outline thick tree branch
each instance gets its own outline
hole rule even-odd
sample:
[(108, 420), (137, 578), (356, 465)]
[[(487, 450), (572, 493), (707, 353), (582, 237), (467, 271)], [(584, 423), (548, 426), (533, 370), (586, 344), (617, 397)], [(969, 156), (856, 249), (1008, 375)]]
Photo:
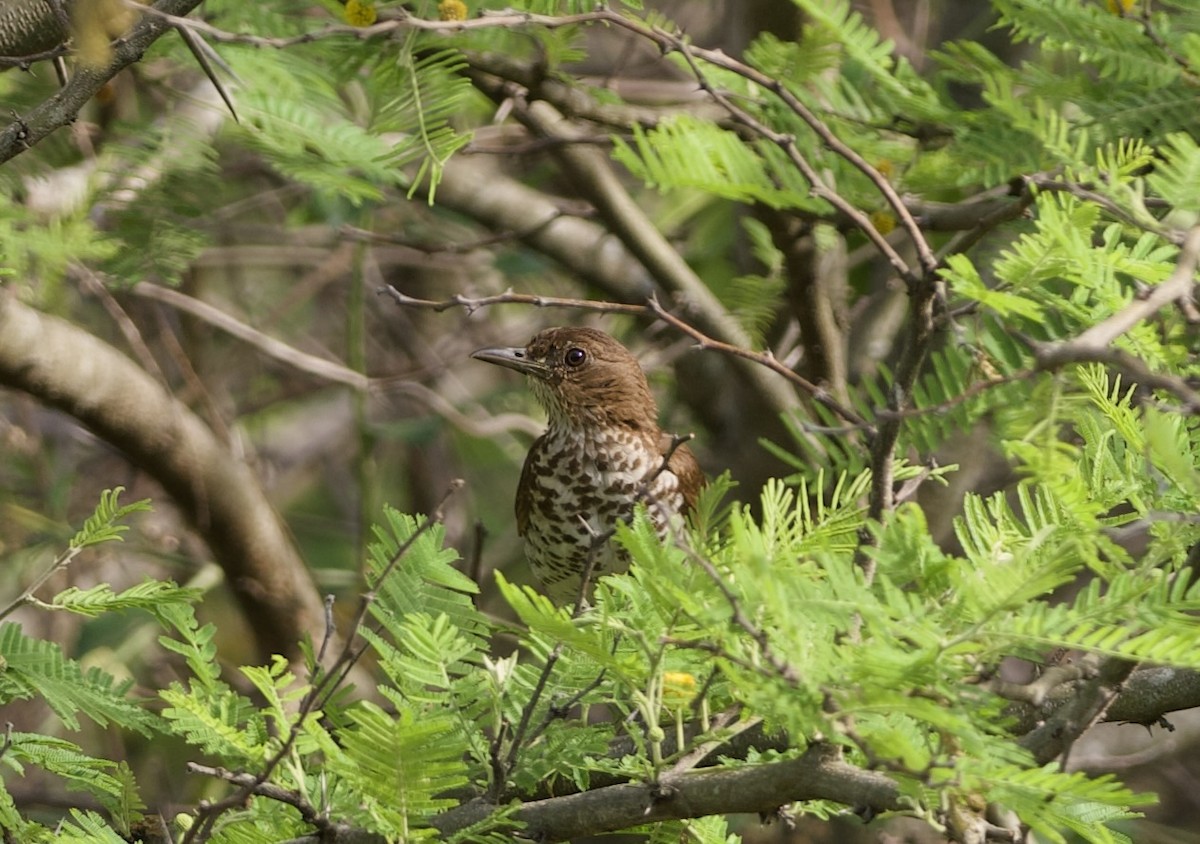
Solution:
[(324, 625), (323, 604), (304, 563), (300, 558), (283, 523), (268, 502), (249, 466), (233, 457), (205, 424), (150, 376), (114, 348), (69, 323), (21, 304), (11, 293), (0, 293), (0, 384), (23, 391), (77, 419), (104, 440), (119, 449), (165, 488), (209, 545), (243, 607), (262, 653), (296, 655), (298, 642), (308, 633), (318, 640)]
[[(526, 803), (515, 816), (526, 824), (523, 834), (544, 842), (563, 841), (586, 835), (620, 830), (651, 822), (729, 813), (770, 813), (782, 806), (799, 800), (830, 799), (846, 805), (868, 807), (881, 811), (902, 809), (900, 790), (896, 783), (884, 775), (862, 770), (839, 760), (829, 748), (818, 745), (794, 760), (736, 768), (693, 771), (656, 783), (616, 785), (579, 794)], [(444, 834), (453, 833), (487, 817), (496, 807), (475, 801), (436, 818), (433, 823)]]
[(1020, 744), (1032, 752), (1037, 764), (1045, 764), (1062, 755), (1068, 754), (1072, 745), (1086, 730), (1103, 718), (1120, 693), (1122, 685), (1135, 669), (1137, 663), (1117, 658), (1108, 658), (1097, 662), (1094, 675), (1078, 685), (1074, 695), (1048, 719), (1020, 739)]
[[(801, 758), (740, 768), (691, 771), (653, 783), (627, 783), (526, 803), (512, 817), (525, 825), (520, 833), (534, 841), (553, 842), (630, 828), (652, 822), (728, 813), (772, 813), (781, 806), (801, 800), (830, 799), (850, 806), (870, 808), (878, 811), (901, 810), (905, 807), (897, 784), (885, 775), (863, 770), (841, 761), (827, 746), (813, 746)], [(450, 835), (489, 818), (497, 809), (496, 805), (477, 799), (436, 817), (433, 823), (442, 835)], [(288, 844), (375, 844), (383, 839), (363, 836), (361, 831), (339, 826), (320, 835), (295, 839)]]
[[(524, 802), (513, 818), (527, 825), (522, 833), (536, 840), (552, 841), (630, 827), (653, 821), (738, 812), (767, 812), (796, 800), (827, 799), (849, 806), (880, 811), (905, 809), (897, 784), (886, 776), (841, 762), (831, 748), (817, 745), (797, 759), (735, 769), (704, 768), (669, 777), (656, 784), (617, 782), (600, 773), (588, 792), (571, 791), (571, 784), (561, 784), (569, 793), (552, 796), (520, 795)], [(1112, 660), (1090, 672), (1064, 672), (1057, 676), (1074, 678), (1041, 695), (1039, 705), (1019, 704), (1013, 708), (1020, 719), (1013, 732), (1036, 753), (1062, 752), (1065, 740), (1078, 737), (1078, 727), (1098, 721), (1152, 724), (1167, 713), (1200, 705), (1200, 672), (1151, 667), (1126, 673), (1127, 662)], [(498, 810), (497, 805), (480, 798), (469, 800), (434, 819), (434, 826), (445, 836), (482, 821)], [(333, 824), (316, 835), (294, 839), (290, 844), (377, 844), (383, 839), (345, 824)], [(766, 736), (758, 725), (738, 735), (719, 751), (724, 757), (741, 758), (749, 748), (786, 750), (786, 736)], [(616, 742), (611, 751), (614, 756), (635, 752), (634, 746)]]
[(495, 231), (515, 232), (518, 240), (556, 261), (571, 273), (617, 297), (632, 301), (642, 300), (655, 289), (654, 281), (646, 269), (610, 231), (597, 223), (567, 214), (543, 192), (531, 188), (512, 178), (485, 160), (459, 155), (447, 162), (436, 189), (437, 204), (465, 215)]
[[(1133, 671), (1122, 684), (1120, 693), (1103, 714), (1106, 721), (1149, 725), (1157, 722), (1168, 713), (1200, 706), (1200, 672), (1178, 668), (1152, 667)], [(1016, 735), (1027, 736), (1034, 732), (1075, 697), (1086, 680), (1078, 679), (1062, 684), (1040, 695), (1037, 704), (1019, 703), (1010, 709), (1019, 719), (1012, 729)], [(1033, 738), (1029, 742), (1037, 743), (1041, 739)]]
[[(70, 80), (60, 91), (11, 123), (0, 132), (0, 163), (5, 162), (28, 149), (56, 130), (74, 121), (80, 109), (114, 76), (122, 69), (140, 60), (151, 44), (173, 27), (166, 17), (147, 13), (132, 29), (128, 35), (114, 43), (112, 60), (107, 67), (95, 70), (79, 66)], [(201, 0), (160, 0), (152, 9), (174, 17), (184, 16), (200, 5)]]

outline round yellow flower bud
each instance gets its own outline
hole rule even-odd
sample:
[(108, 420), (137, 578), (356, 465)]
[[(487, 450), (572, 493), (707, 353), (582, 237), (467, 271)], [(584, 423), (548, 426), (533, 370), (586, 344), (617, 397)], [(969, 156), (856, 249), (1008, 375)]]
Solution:
[(438, 5), (439, 16), (442, 21), (463, 21), (467, 19), (468, 15), (468, 9), (466, 3), (461, 0), (441, 0)]

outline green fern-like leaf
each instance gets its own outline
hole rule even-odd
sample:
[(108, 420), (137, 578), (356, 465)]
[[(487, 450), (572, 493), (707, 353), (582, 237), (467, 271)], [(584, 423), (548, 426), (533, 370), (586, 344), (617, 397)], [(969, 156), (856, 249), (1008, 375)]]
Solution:
[(254, 686), (265, 703), (259, 707), (258, 716), (274, 723), (274, 734), (281, 734), (293, 728), (298, 720), (299, 702), (310, 690), (307, 685), (297, 683), (295, 675), (290, 671), (288, 660), (277, 654), (268, 666), (242, 666), (241, 671)]
[(4, 667), (0, 674), (0, 702), (39, 697), (47, 704), (69, 729), (79, 729), (78, 715), (82, 714), (103, 727), (112, 722), (149, 737), (156, 729), (155, 720), (141, 707), (126, 697), (133, 681), (118, 682), (113, 677), (94, 667), (84, 670), (77, 662), (66, 657), (57, 644), (28, 637), (22, 631), (19, 625), (7, 623), (0, 626), (0, 658)]
[(70, 542), (71, 549), (79, 549), (109, 541), (119, 541), (123, 533), (128, 530), (128, 526), (118, 523), (132, 513), (150, 510), (149, 500), (143, 500), (127, 505), (119, 505), (119, 496), (124, 490), (121, 486), (102, 492), (99, 504), (93, 514), (86, 519), (84, 524)]
[(98, 813), (71, 808), (69, 820), (64, 820), (58, 827), (55, 834), (55, 840), (72, 844), (123, 844), (128, 840), (119, 835)]
[(1000, 14), (1001, 20), (1012, 28), (1015, 40), (1030, 40), (1038, 42), (1046, 49), (1072, 53), (1097, 67), (1102, 75), (1117, 82), (1136, 82), (1148, 88), (1164, 87), (1179, 77), (1180, 69), (1152, 40), (1144, 37), (1136, 21), (1108, 13), (1102, 4), (1077, 3), (1070, 0), (995, 0), (993, 6)]
[(127, 830), (130, 822), (141, 816), (141, 811), (145, 808), (137, 794), (136, 784), (127, 766), (122, 763), (92, 757), (86, 754), (74, 743), (61, 739), (35, 734), (13, 732), (8, 737), (9, 741), (3, 761), (11, 769), (24, 774), (26, 767), (35, 767), (59, 779), (71, 791), (87, 793), (112, 814), (118, 825)]
[(350, 714), (350, 728), (341, 736), (343, 752), (328, 760), (328, 770), (353, 785), (362, 805), (349, 809), (366, 828), (406, 840), (416, 840), (433, 836), (436, 832), (428, 827), (430, 816), (455, 804), (454, 800), (441, 795), (467, 782), (462, 733), (454, 719), (443, 715), (424, 715), (418, 719), (411, 711), (402, 710), (394, 716), (365, 701)]
[(411, 704), (428, 706), (432, 710), (446, 710), (448, 705), (460, 713), (465, 720), (473, 720), (488, 703), (488, 696), (481, 686), (482, 676), (477, 670), (484, 660), (479, 639), (464, 634), (452, 626), (446, 615), (432, 617), (423, 613), (411, 613), (406, 615), (397, 632), (395, 646), (369, 629), (361, 633), (381, 658), (381, 666), (393, 683), (394, 689), (383, 689), (384, 693), (407, 701)]
[(217, 663), (216, 645), (213, 640), (216, 633), (216, 627), (210, 623), (201, 627), (190, 604), (167, 604), (159, 607), (158, 614), (160, 621), (181, 637), (181, 642), (167, 636), (159, 637), (159, 643), (165, 648), (184, 657), (192, 674), (193, 681), (211, 690), (219, 685), (220, 668)]
[[(384, 511), (385, 524), (373, 527), (376, 540), (368, 549), (367, 574), (379, 597), (371, 606), (371, 612), (397, 636), (404, 618), (410, 613), (422, 613), (432, 616), (444, 614), (455, 629), (470, 637), (482, 636), (488, 627), (486, 620), (475, 607), (471, 597), (478, 592), (478, 586), (452, 565), (458, 560), (457, 551), (444, 547), (444, 528), (437, 523), (417, 536), (420, 525), (416, 519), (387, 506)], [(385, 571), (390, 572), (382, 583), (375, 583)], [(390, 564), (405, 549), (398, 565)]]
[(982, 774), (989, 797), (1017, 812), (1021, 818), (1040, 838), (1065, 844), (1067, 840), (1060, 831), (1068, 828), (1092, 844), (1113, 844), (1125, 840), (1123, 836), (1108, 829), (1104, 824), (1140, 815), (1128, 810), (1131, 806), (1152, 804), (1155, 800), (1154, 795), (1134, 793), (1110, 775), (1092, 778), (1080, 773), (1063, 773), (1055, 764), (1039, 768), (1000, 767)]
[(213, 754), (238, 766), (248, 768), (260, 767), (269, 754), (271, 740), (264, 716), (245, 698), (226, 688), (204, 688), (194, 684), (190, 690), (178, 683), (174, 683), (168, 688), (160, 691), (159, 695), (167, 705), (162, 712), (170, 730), (205, 752)]
[(48, 607), (94, 618), (109, 612), (131, 609), (138, 609), (156, 613), (166, 604), (192, 604), (201, 596), (201, 590), (180, 587), (170, 582), (147, 580), (120, 593), (114, 593), (109, 584), (101, 584), (86, 590), (70, 587), (54, 596)]
[(814, 2), (810, 0), (795, 0), (796, 4), (802, 8), (811, 22), (810, 26), (818, 26), (834, 34), (845, 50), (848, 57), (865, 69), (878, 84), (900, 89), (900, 84), (893, 72), (895, 62), (893, 45), (882, 38), (877, 29), (867, 24), (859, 13), (853, 10), (848, 0), (834, 0), (830, 2)]
[(995, 632), (1004, 638), (1040, 649), (1051, 647), (1077, 648), (1107, 655), (1191, 667), (1198, 663), (1194, 650), (1186, 644), (1196, 638), (1197, 626), (1193, 613), (1197, 601), (1191, 596), (1180, 598), (1166, 578), (1128, 571), (1105, 582), (1093, 581), (1078, 594), (1070, 606), (1033, 604), (1018, 612)]
[[(825, 204), (808, 196), (808, 185), (802, 184), (786, 164), (783, 170), (776, 170), (773, 162), (765, 162), (755, 150), (734, 133), (707, 121), (682, 114), (661, 122), (652, 131), (633, 125), (631, 142), (614, 137), (614, 157), (649, 185), (664, 191), (682, 188), (698, 188), (714, 195), (745, 202), (761, 202), (773, 208), (804, 208), (815, 211)], [(776, 178), (786, 174), (788, 183), (780, 183)]]
[(474, 90), (465, 73), (466, 61), (458, 50), (432, 50), (418, 56), (410, 48), (402, 51), (389, 65), (377, 65), (376, 89), (380, 92), (374, 116), (375, 129), (401, 134), (401, 138), (383, 159), (392, 167), (399, 168), (415, 161), (419, 165), (410, 182), (410, 193), (427, 182), (430, 202), (434, 200), (441, 169), (449, 158), (471, 140), (471, 134), (456, 129), (452, 122)]
[(1178, 210), (1200, 212), (1200, 146), (1191, 134), (1175, 133), (1167, 137), (1162, 151), (1162, 159), (1157, 162), (1154, 170), (1147, 178), (1147, 182), (1152, 189)]
[(11, 835), (23, 842), (47, 842), (53, 840), (50, 833), (38, 824), (28, 821), (17, 807), (11, 795), (1, 780), (0, 782), (0, 824), (5, 830), (9, 830)]

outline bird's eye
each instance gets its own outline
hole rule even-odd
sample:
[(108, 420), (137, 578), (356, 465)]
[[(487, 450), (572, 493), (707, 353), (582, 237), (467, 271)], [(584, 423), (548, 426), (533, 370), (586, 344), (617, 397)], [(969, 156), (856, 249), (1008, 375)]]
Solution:
[(587, 357), (586, 352), (580, 348), (576, 347), (568, 350), (565, 355), (565, 360), (568, 366), (576, 367), (584, 363)]

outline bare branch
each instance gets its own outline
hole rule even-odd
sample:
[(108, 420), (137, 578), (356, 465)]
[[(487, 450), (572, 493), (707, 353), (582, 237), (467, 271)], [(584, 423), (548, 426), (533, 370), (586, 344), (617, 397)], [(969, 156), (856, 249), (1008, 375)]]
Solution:
[[(770, 141), (781, 148), (809, 183), (812, 194), (826, 201), (849, 219), (876, 247), (900, 277), (904, 278), (910, 285), (916, 282), (916, 276), (908, 265), (871, 221), (870, 217), (828, 186), (814, 167), (799, 150), (794, 136), (774, 130), (734, 103), (728, 96), (711, 86), (695, 58), (698, 53), (681, 40), (677, 48), (684, 56), (701, 85), (736, 121), (745, 126), (753, 133)], [(823, 126), (808, 109), (796, 101), (797, 105), (819, 125)], [(770, 88), (787, 91), (774, 82)], [(831, 138), (837, 139), (825, 128), (825, 133)], [(838, 141), (839, 146), (847, 149)]]
[[(566, 146), (555, 151), (556, 158), (571, 175), (608, 225), (676, 303), (687, 311), (690, 318), (707, 333), (731, 345), (749, 347), (751, 340), (741, 326), (652, 222), (617, 177), (608, 154), (590, 147)], [(578, 131), (546, 102), (521, 103), (521, 91), (515, 91), (515, 115), (540, 135), (548, 137), (572, 138)], [(796, 410), (798, 398), (756, 367), (747, 367), (744, 371), (768, 405), (780, 413)]]
[(198, 299), (162, 286), (142, 282), (131, 288), (134, 295), (163, 303), (192, 315), (247, 343), (272, 358), (296, 369), (335, 383), (339, 383), (360, 391), (367, 390), (371, 380), (365, 375), (337, 363), (313, 356), (273, 338), (244, 323), (222, 310)]
[(874, 427), (853, 410), (836, 401), (828, 392), (787, 367), (768, 351), (758, 352), (715, 339), (671, 313), (654, 297), (644, 305), (514, 293), (510, 290), (500, 294), (474, 298), (457, 294), (445, 300), (427, 300), (409, 296), (389, 285), (379, 290), (379, 294), (389, 296), (400, 305), (440, 312), (454, 308), (462, 308), (470, 314), (483, 307), (501, 304), (523, 304), (539, 307), (556, 307), (603, 313), (618, 313), (649, 316), (654, 316), (695, 340), (700, 348), (714, 350), (758, 364), (785, 378), (807, 393), (816, 401), (848, 421), (854, 430), (862, 430), (870, 434)]
[(618, 313), (644, 315), (648, 307), (642, 305), (514, 293), (511, 288), (502, 294), (473, 298), (457, 294), (446, 300), (428, 300), (411, 297), (390, 285), (378, 291), (380, 295), (386, 295), (402, 306), (443, 312), (455, 308), (462, 308), (469, 314), (481, 308), (502, 304), (523, 304), (541, 308), (550, 307), (566, 308), (603, 313)]
[(769, 351), (760, 352), (726, 343), (709, 336), (664, 309), (657, 299), (651, 299), (647, 306), (648, 310), (660, 319), (695, 340), (701, 349), (711, 349), (756, 363), (782, 376), (810, 395), (813, 400), (831, 410), (856, 429), (861, 430), (872, 436), (874, 431), (874, 426), (852, 409), (840, 403), (822, 387), (813, 383), (784, 365)]
[(1065, 756), (1080, 735), (1101, 719), (1120, 693), (1122, 685), (1136, 668), (1136, 662), (1111, 657), (1105, 659), (1096, 667), (1094, 676), (1081, 684), (1070, 701), (1059, 709), (1044, 723), (1021, 738), (1019, 743), (1032, 752), (1038, 764), (1045, 764), (1060, 756)]

